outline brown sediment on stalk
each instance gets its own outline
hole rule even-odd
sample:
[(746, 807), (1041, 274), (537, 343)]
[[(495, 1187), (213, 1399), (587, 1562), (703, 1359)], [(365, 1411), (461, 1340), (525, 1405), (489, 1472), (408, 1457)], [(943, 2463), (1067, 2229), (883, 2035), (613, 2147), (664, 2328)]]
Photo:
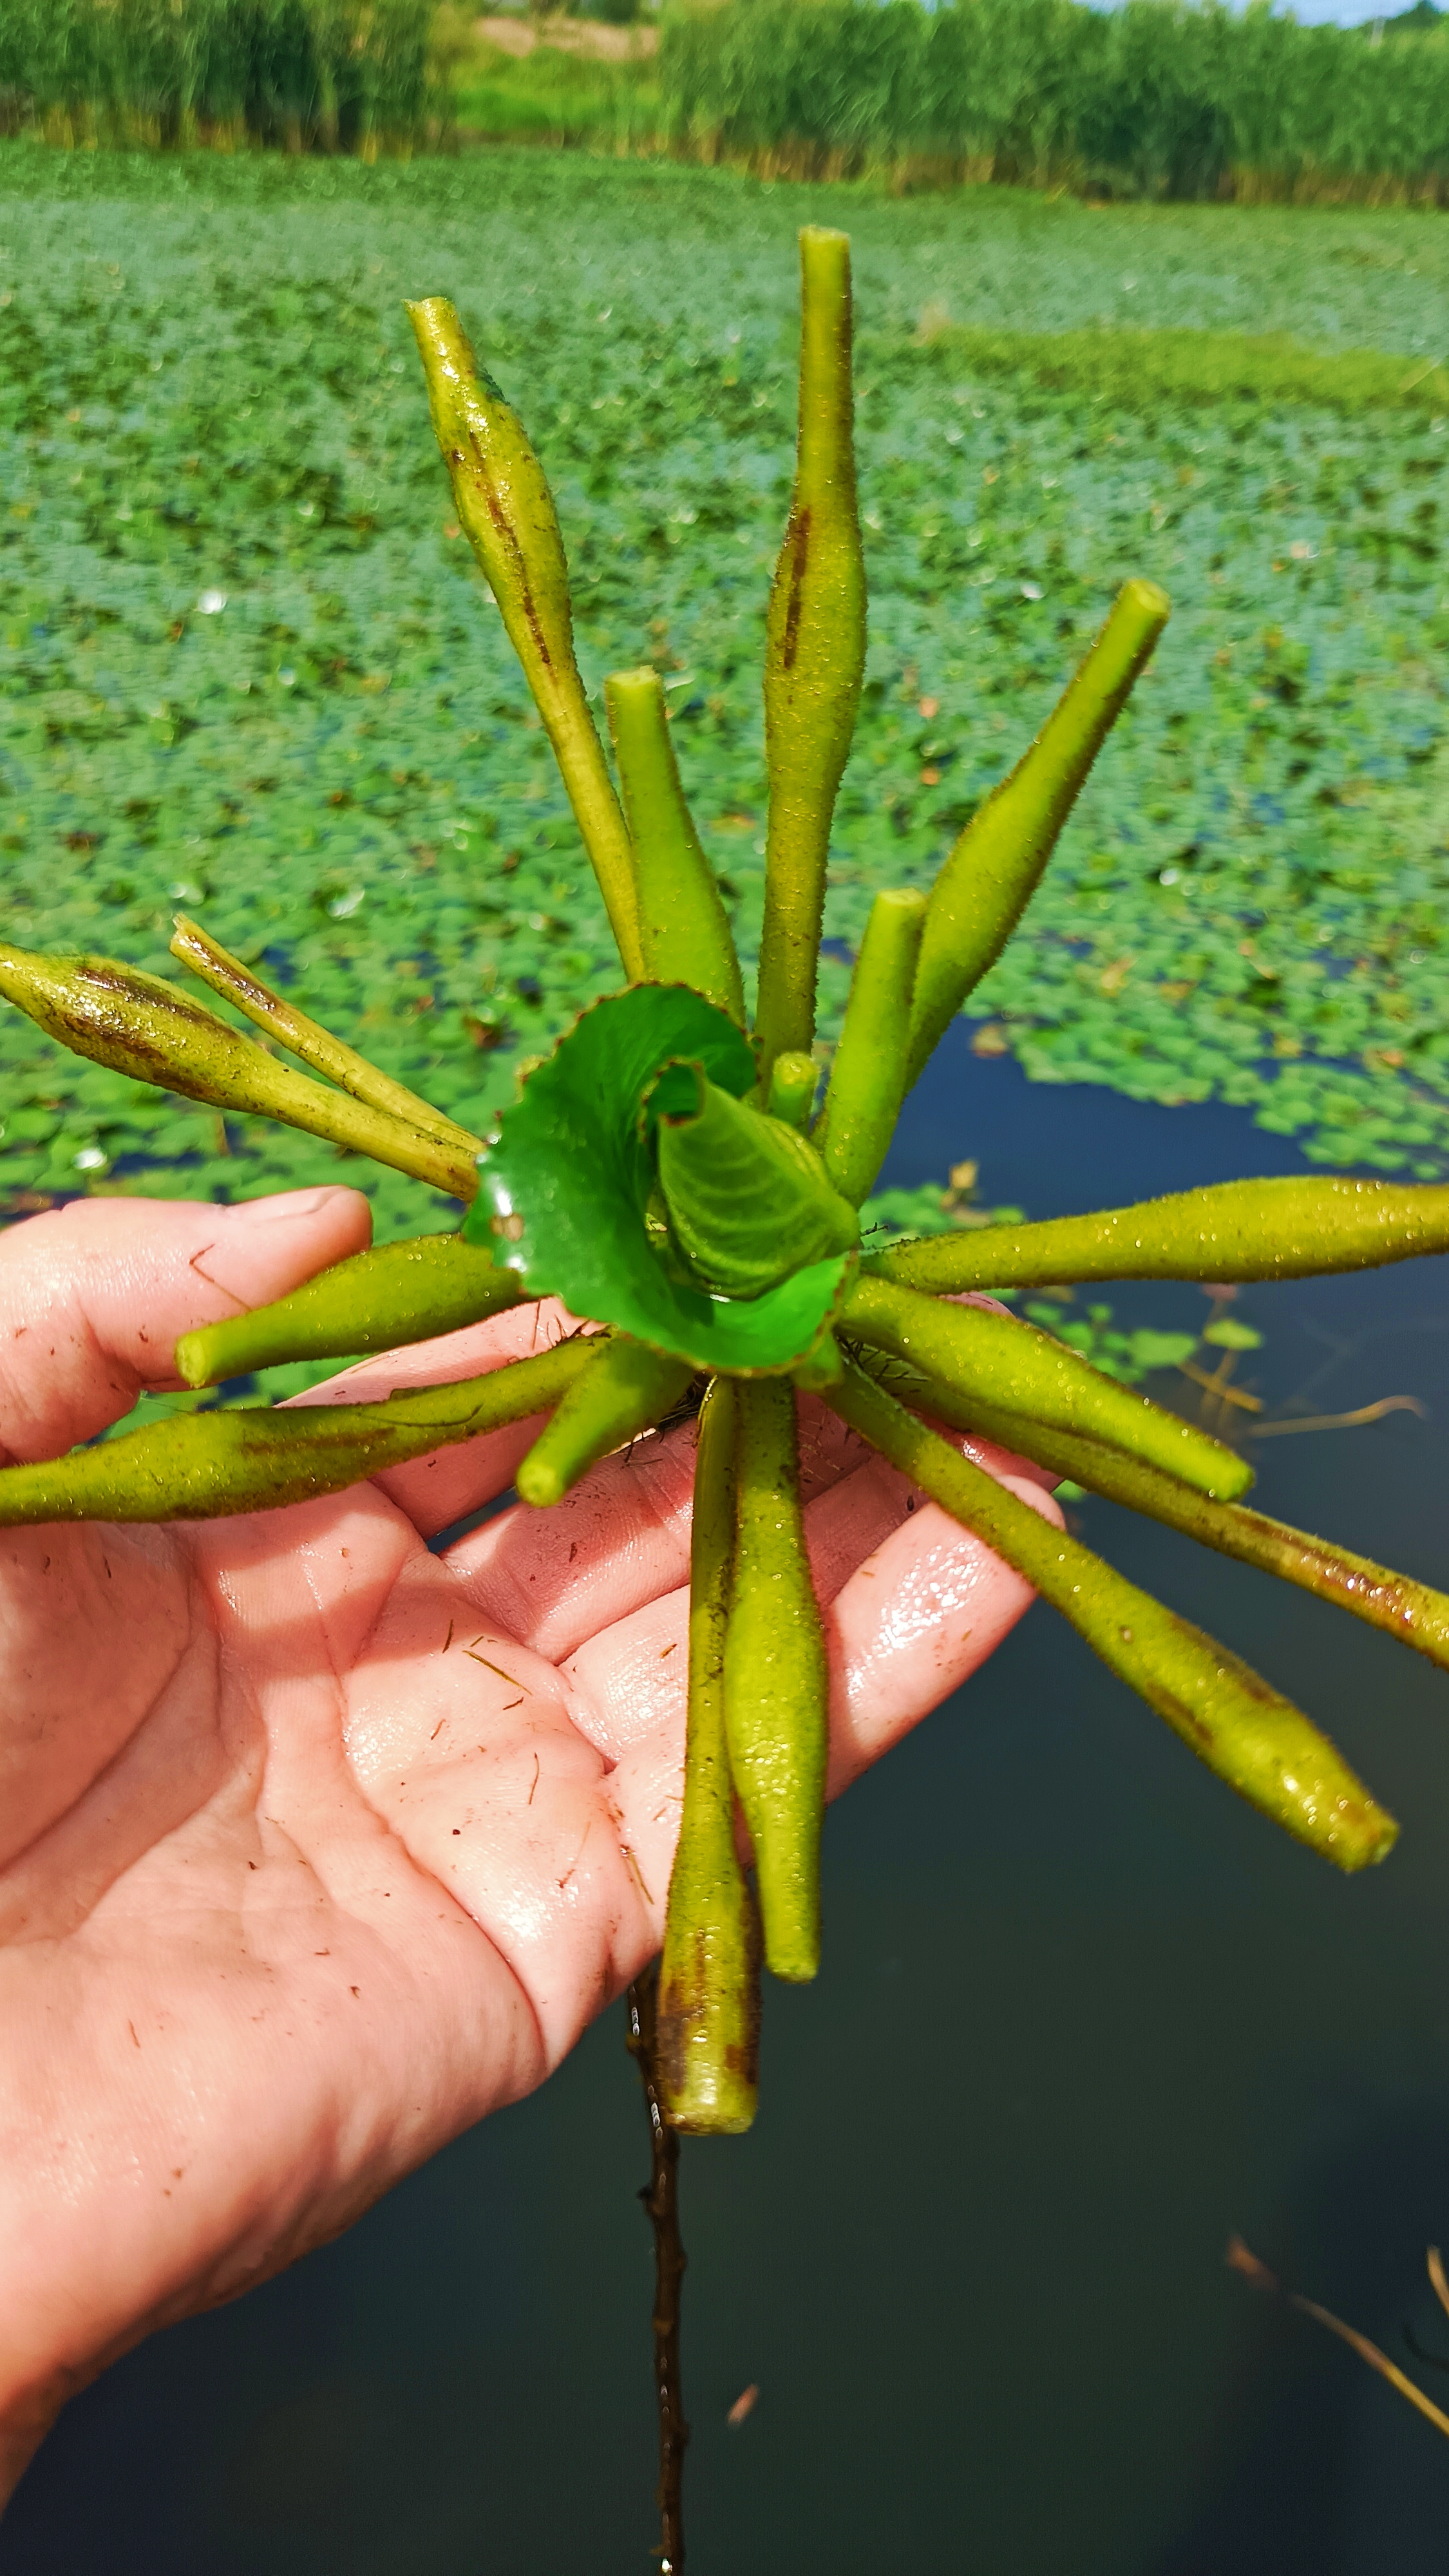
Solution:
[(808, 566), (811, 512), (808, 506), (793, 512), (786, 539), (786, 547), (791, 559), (791, 578), (782, 644), (782, 665), (786, 671), (793, 669), (796, 658), (805, 579)]
[[(521, 604), (542, 663), (551, 674), (554, 666), (544, 626), (530, 582), (524, 557), (493, 480), (488, 472), (476, 433), (470, 430), (470, 442), (477, 469), (476, 476), (486, 508), (513, 565), (520, 588)], [(457, 450), (452, 450), (450, 461), (462, 468), (464, 460)]]
[[(78, 968), (83, 964), (86, 988), (101, 994), (110, 993), (143, 1010), (154, 1003), (155, 995), (146, 991), (146, 978), (114, 961), (90, 957), (75, 961)], [(115, 1034), (101, 1012), (57, 1002), (51, 1005), (47, 1017), (78, 1040), (83, 1036)], [(171, 988), (171, 1007), (174, 1015), (211, 1036), (219, 1026), (214, 1014), (179, 988)], [(143, 1028), (125, 1033), (126, 1049), (146, 1061), (164, 1064), (168, 1061), (164, 1048)], [(159, 1087), (175, 1088), (171, 1082)]]
[[(661, 1987), (658, 2015), (657, 2055), (665, 2097), (673, 2103), (685, 2089), (688, 2073), (689, 2040), (712, 2001), (713, 1989), (708, 1933), (702, 1926), (688, 1931), (667, 1992)], [(738, 2085), (753, 2093), (758, 2081), (760, 2002), (757, 1982), (750, 1982), (745, 2020), (740, 2035), (725, 2042), (720, 2054), (725, 2068)], [(670, 2125), (686, 2133), (694, 2133), (696, 2124), (670, 2110)], [(757, 1938), (752, 1960), (757, 1975), (760, 1962)]]

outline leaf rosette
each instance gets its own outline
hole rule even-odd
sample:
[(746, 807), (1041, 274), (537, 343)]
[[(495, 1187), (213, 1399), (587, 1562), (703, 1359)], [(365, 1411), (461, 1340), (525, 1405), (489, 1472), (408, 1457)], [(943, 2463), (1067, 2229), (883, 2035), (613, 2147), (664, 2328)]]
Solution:
[(594, 1003), (528, 1078), (479, 1162), (480, 1187), (465, 1230), (535, 1296), (556, 1295), (576, 1314), (610, 1325), (704, 1372), (781, 1375), (805, 1362), (823, 1338), (857, 1263), (858, 1219), (830, 1185), (810, 1145), (745, 1102), (757, 1079), (754, 1050), (728, 1015), (686, 986), (644, 985)]
[[(411, 308), (455, 505), (527, 674), (616, 936), (628, 989), (593, 1004), (522, 1086), (486, 1144), (308, 1017), (196, 924), (179, 920), (172, 953), (260, 1033), (261, 1045), (172, 985), (112, 961), (0, 951), (0, 992), (76, 1053), (225, 1111), (274, 1117), (472, 1203), (464, 1230), (359, 1253), (275, 1303), (182, 1337), (175, 1371), (195, 1388), (288, 1362), (424, 1343), (531, 1297), (555, 1296), (594, 1330), (466, 1380), (397, 1392), (384, 1404), (199, 1410), (62, 1459), (0, 1467), (0, 1524), (215, 1517), (339, 1491), (383, 1468), (546, 1414), (515, 1475), (521, 1502), (544, 1510), (698, 1393), (683, 1803), (665, 1918), (657, 2051), (664, 2118), (715, 2135), (747, 2128), (755, 2107), (759, 1964), (793, 1981), (816, 1972), (827, 1755), (828, 1651), (806, 1549), (796, 1389), (811, 1396), (1045, 1597), (1220, 1779), (1344, 1871), (1381, 1860), (1397, 1829), (1330, 1742), (1279, 1691), (994, 1479), (969, 1446), (982, 1440), (1335, 1603), (1449, 1668), (1449, 1596), (1245, 1507), (1253, 1470), (1237, 1448), (1105, 1370), (1042, 1305), (1015, 1323), (966, 1293), (1119, 1279), (1282, 1280), (1449, 1250), (1449, 1189), (1336, 1177), (1227, 1183), (1142, 1204), (861, 1248), (859, 1211), (885, 1162), (903, 1100), (953, 1018), (1007, 943), (1169, 610), (1154, 583), (1130, 580), (1037, 739), (966, 824), (930, 889), (882, 889), (871, 906), (818, 1116), (815, 987), (835, 799), (862, 689), (866, 588), (852, 458), (850, 259), (843, 235), (804, 232), (799, 433), (790, 516), (767, 611), (765, 889), (753, 1034), (728, 911), (684, 795), (660, 673), (643, 664), (604, 683), (618, 788), (575, 659), (566, 562), (550, 493), (517, 415), (478, 369), (451, 305), (429, 298)], [(1138, 1334), (1139, 1366), (1191, 1365), (1183, 1336)], [(1219, 1316), (1206, 1343), (1248, 1351), (1257, 1327)], [(740, 1866), (737, 1804), (754, 1850), (752, 1882)]]

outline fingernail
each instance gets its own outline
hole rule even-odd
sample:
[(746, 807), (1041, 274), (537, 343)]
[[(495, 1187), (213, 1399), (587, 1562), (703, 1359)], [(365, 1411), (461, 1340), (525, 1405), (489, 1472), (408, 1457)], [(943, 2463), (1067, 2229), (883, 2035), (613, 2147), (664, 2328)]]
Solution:
[(266, 1196), (253, 1201), (237, 1203), (228, 1210), (228, 1215), (250, 1222), (294, 1221), (317, 1215), (339, 1192), (334, 1185), (320, 1185), (315, 1187)]

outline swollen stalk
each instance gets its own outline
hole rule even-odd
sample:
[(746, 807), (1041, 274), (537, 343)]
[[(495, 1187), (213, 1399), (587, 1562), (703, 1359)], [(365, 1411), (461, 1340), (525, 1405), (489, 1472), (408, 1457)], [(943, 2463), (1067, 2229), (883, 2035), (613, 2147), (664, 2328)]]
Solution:
[(276, 1117), (450, 1193), (468, 1208), (462, 1230), (356, 1255), (273, 1305), (182, 1337), (177, 1373), (197, 1388), (294, 1360), (352, 1356), (468, 1329), (519, 1300), (557, 1299), (584, 1327), (557, 1347), (464, 1382), (398, 1392), (385, 1403), (204, 1410), (51, 1462), (0, 1470), (0, 1521), (185, 1518), (274, 1507), (329, 1493), (446, 1444), (539, 1417), (516, 1483), (525, 1508), (553, 1509), (591, 1467), (654, 1426), (699, 1411), (681, 1825), (668, 1900), (656, 2031), (652, 1987), (635, 1988), (634, 2020), (655, 2137), (665, 2556), (681, 2562), (673, 2127), (736, 2133), (755, 2112), (759, 1958), (788, 1980), (816, 1973), (828, 1715), (824, 1629), (805, 1550), (796, 1405), (820, 1400), (1048, 1599), (1217, 1775), (1291, 1834), (1349, 1872), (1384, 1857), (1397, 1829), (1335, 1750), (1283, 1694), (1010, 1493), (933, 1424), (980, 1435), (1354, 1612), (1449, 1666), (1449, 1601), (1425, 1586), (1244, 1507), (1251, 1471), (1235, 1450), (1100, 1372), (1050, 1333), (953, 1300), (969, 1290), (1130, 1277), (1271, 1281), (1449, 1250), (1449, 1187), (1335, 1179), (1241, 1182), (1093, 1214), (983, 1228), (862, 1254), (858, 1210), (887, 1156), (906, 1089), (1015, 926), (1169, 612), (1155, 584), (1130, 579), (1037, 739), (947, 852), (931, 889), (881, 892), (870, 915), (818, 1117), (814, 1002), (832, 815), (859, 705), (866, 590), (852, 450), (850, 250), (843, 234), (803, 234), (799, 439), (789, 519), (768, 605), (764, 683), (769, 822), (754, 1024), (727, 910), (685, 797), (659, 675), (645, 664), (606, 683), (622, 804), (576, 664), (566, 556), (549, 485), (517, 414), (475, 359), (451, 304), (428, 298), (409, 307), (456, 512), (493, 591), (555, 753), (619, 949), (624, 988), (595, 1000), (480, 1134), (391, 1079), (184, 918), (172, 953), (268, 1040), (264, 1047), (178, 988), (125, 964), (0, 951), (0, 991), (79, 1054), (231, 1113)]

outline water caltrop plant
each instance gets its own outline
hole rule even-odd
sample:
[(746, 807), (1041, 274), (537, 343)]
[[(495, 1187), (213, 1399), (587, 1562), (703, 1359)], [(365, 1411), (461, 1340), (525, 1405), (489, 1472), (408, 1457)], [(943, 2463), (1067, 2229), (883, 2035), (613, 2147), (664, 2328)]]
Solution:
[[(647, 665), (606, 681), (618, 790), (575, 661), (566, 559), (548, 483), (520, 422), (440, 298), (410, 307), (457, 516), (491, 586), (550, 740), (608, 912), (626, 983), (586, 1009), (484, 1137), (445, 1117), (266, 986), (191, 920), (178, 919), (172, 953), (264, 1035), (262, 1046), (180, 987), (107, 960), (0, 949), (0, 991), (64, 1045), (152, 1086), (303, 1129), (452, 1194), (467, 1207), (460, 1232), (391, 1244), (344, 1261), (277, 1303), (184, 1337), (176, 1373), (198, 1390), (285, 1363), (385, 1350), (459, 1329), (525, 1299), (556, 1298), (580, 1324), (554, 1346), (475, 1378), (359, 1404), (197, 1410), (55, 1461), (0, 1471), (0, 1523), (206, 1518), (313, 1498), (500, 1425), (548, 1415), (516, 1476), (524, 1504), (549, 1509), (601, 1459), (663, 1422), (697, 1412), (684, 1801), (668, 1904), (652, 2051), (663, 2120), (684, 2132), (738, 2133), (755, 2114), (759, 1969), (806, 1981), (818, 1967), (828, 1676), (801, 1515), (796, 1394), (810, 1393), (1042, 1593), (1215, 1773), (1285, 1829), (1349, 1872), (1386, 1856), (1398, 1830), (1333, 1746), (1281, 1692), (1022, 1502), (943, 1429), (988, 1441), (1321, 1595), (1449, 1667), (1449, 1598), (1247, 1507), (1251, 1470), (1234, 1450), (973, 1292), (1136, 1277), (1242, 1282), (1354, 1269), (1449, 1248), (1449, 1188), (1337, 1177), (1230, 1183), (1122, 1209), (873, 1247), (859, 1221), (910, 1086), (1026, 907), (1078, 792), (1169, 614), (1162, 591), (1133, 579), (1037, 740), (963, 830), (931, 889), (877, 895), (817, 1109), (816, 980), (832, 812), (859, 708), (867, 600), (853, 458), (849, 246), (840, 232), (803, 232), (799, 445), (791, 510), (768, 604), (764, 685), (769, 796), (765, 897), (753, 1017), (721, 894), (682, 793), (659, 674)], [(737, 1805), (754, 1854), (753, 1880), (740, 1859)]]

